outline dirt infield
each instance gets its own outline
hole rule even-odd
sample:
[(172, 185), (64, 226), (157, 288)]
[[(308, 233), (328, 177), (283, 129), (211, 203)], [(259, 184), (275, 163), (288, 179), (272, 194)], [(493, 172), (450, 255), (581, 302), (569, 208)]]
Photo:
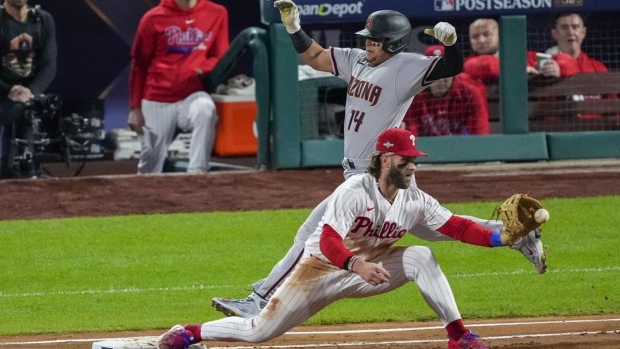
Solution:
[[(491, 320), (466, 320), (469, 327), (484, 338), (484, 342), (492, 348), (535, 349), (620, 349), (620, 316), (587, 316), (566, 318), (530, 318)], [(447, 345), (445, 331), (438, 322), (415, 323), (359, 324), (335, 326), (301, 326), (273, 340), (261, 344), (213, 342), (206, 343), (210, 349), (233, 347), (237, 349), (265, 349), (280, 348), (284, 349), (307, 348), (355, 348), (374, 349), (397, 348), (436, 349), (446, 349)], [(160, 335), (166, 330), (154, 331), (103, 333), (62, 334), (20, 337), (0, 337), (0, 348), (62, 349), (91, 349), (93, 343), (115, 338), (152, 337)]]
[[(40, 219), (65, 217), (184, 212), (199, 212), (299, 208), (312, 208), (325, 198), (343, 181), (341, 168), (325, 169), (280, 171), (215, 172), (201, 175), (174, 174), (151, 176), (138, 176), (132, 175), (64, 178), (58, 179), (0, 181), (0, 197), (6, 198), (0, 211), (0, 219)], [(620, 161), (609, 162), (561, 163), (551, 166), (544, 163), (476, 166), (419, 166), (416, 176), (418, 186), (441, 202), (500, 201), (515, 192), (525, 192), (539, 199), (554, 197), (584, 197), (616, 194), (620, 193)]]
[[(0, 196), (5, 198), (0, 215), (0, 219), (40, 219), (65, 217), (182, 212), (200, 212), (313, 207), (330, 194), (342, 181), (342, 171), (338, 167), (300, 171), (218, 172), (201, 175), (123, 176), (68, 178), (54, 180), (25, 180), (0, 182)], [(620, 194), (620, 161), (554, 165), (538, 164), (497, 166), (451, 167), (420, 166), (416, 178), (419, 186), (442, 202), (499, 201), (516, 192), (525, 192), (540, 199), (555, 197), (581, 197)], [(581, 348), (620, 349), (620, 316), (607, 315), (567, 318), (509, 319), (477, 321), (467, 321), (494, 348), (574, 349)], [(313, 332), (302, 335), (287, 334), (279, 338), (259, 345), (214, 343), (208, 347), (269, 348), (277, 345), (283, 348), (333, 348), (345, 346), (356, 348), (446, 348), (445, 331), (436, 323), (392, 323), (384, 324), (310, 327), (299, 327), (294, 331)], [(20, 337), (0, 337), (0, 348), (90, 348), (95, 339), (159, 335), (161, 331), (140, 332), (64, 334)]]

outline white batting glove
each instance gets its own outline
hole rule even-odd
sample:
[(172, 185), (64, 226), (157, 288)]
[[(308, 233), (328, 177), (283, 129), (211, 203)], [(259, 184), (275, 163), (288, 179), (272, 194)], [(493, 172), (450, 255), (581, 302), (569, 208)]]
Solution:
[(273, 3), (274, 7), (278, 8), (280, 12), (282, 22), (286, 29), (289, 34), (293, 34), (301, 29), (300, 25), (300, 21), (299, 12), (298, 8), (294, 2), (290, 0), (278, 0)]
[(440, 22), (435, 25), (434, 29), (424, 29), (425, 34), (432, 36), (441, 42), (446, 46), (451, 46), (455, 44), (457, 39), (457, 35), (454, 27), (450, 24), (446, 22)]

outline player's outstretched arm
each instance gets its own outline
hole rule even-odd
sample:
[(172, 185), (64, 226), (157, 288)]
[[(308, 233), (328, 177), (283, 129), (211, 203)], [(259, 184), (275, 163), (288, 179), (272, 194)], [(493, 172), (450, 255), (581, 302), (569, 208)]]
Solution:
[(290, 0), (278, 0), (274, 2), (274, 7), (278, 8), (280, 12), (282, 22), (290, 35), (294, 47), (304, 62), (316, 70), (328, 72), (332, 72), (332, 66), (328, 51), (309, 37), (301, 28), (300, 23), (299, 11), (295, 3)]
[(445, 47), (445, 51), (444, 55), (440, 58), (429, 75), (428, 80), (436, 80), (449, 77), (458, 75), (463, 69), (463, 56), (460, 50), (455, 46), (451, 46), (449, 47)]
[(424, 29), (425, 34), (432, 36), (444, 44), (445, 48), (445, 52), (433, 69), (427, 80), (436, 80), (457, 75), (463, 70), (463, 57), (461, 52), (455, 45), (457, 38), (456, 30), (453, 26), (446, 22), (440, 22), (432, 29)]

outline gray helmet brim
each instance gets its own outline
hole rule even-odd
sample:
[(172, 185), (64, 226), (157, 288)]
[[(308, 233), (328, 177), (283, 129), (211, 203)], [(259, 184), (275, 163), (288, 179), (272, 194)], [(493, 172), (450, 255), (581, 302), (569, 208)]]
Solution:
[(355, 33), (357, 35), (365, 37), (372, 37), (372, 36), (369, 30), (365, 28)]

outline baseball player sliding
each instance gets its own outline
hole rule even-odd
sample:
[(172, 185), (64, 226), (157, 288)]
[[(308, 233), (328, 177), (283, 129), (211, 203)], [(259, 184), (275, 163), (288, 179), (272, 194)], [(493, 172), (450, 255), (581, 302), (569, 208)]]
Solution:
[(325, 307), (343, 298), (364, 298), (389, 292), (410, 282), (415, 282), (427, 303), (435, 312), (447, 331), (448, 349), (488, 349), (479, 338), (464, 326), (450, 286), (431, 250), (424, 246), (393, 246), (408, 232), (416, 234), (414, 227), (419, 225), (469, 244), (490, 247), (503, 246), (512, 238), (505, 232), (495, 232), (464, 218), (454, 215), (426, 193), (412, 185), (416, 157), (427, 155), (417, 149), (414, 135), (405, 129), (389, 128), (379, 134), (375, 149), (370, 158), (367, 173), (349, 176), (327, 200), (325, 214), (306, 241), (304, 253), (298, 265), (258, 315), (250, 319), (229, 317), (202, 324), (176, 325), (158, 339), (158, 349), (180, 349), (201, 341), (232, 341), (263, 342), (279, 336), (302, 323)]
[[(326, 49), (314, 41), (301, 29), (299, 13), (295, 4), (289, 0), (274, 1), (274, 6), (280, 8), (281, 18), (292, 39), (293, 45), (305, 63), (320, 71), (330, 72), (349, 83), (346, 104), (346, 114), (344, 134), (344, 177), (347, 178), (354, 174), (364, 173), (370, 161), (375, 142), (380, 132), (400, 125), (413, 97), (435, 80), (456, 75), (462, 70), (462, 54), (454, 45), (457, 39), (454, 27), (442, 21), (426, 32), (445, 44), (445, 53), (443, 57), (430, 57), (414, 53), (402, 52), (407, 48), (411, 33), (411, 26), (407, 18), (399, 12), (386, 10), (372, 13), (367, 19), (365, 28), (355, 34), (366, 38), (365, 50), (333, 47)], [(275, 265), (268, 277), (255, 283), (251, 294), (245, 299), (213, 298), (213, 306), (228, 316), (252, 317), (260, 312), (277, 288), (287, 277), (303, 255), (305, 243), (326, 211), (328, 199), (317, 206), (297, 232), (293, 245), (282, 260)], [(541, 274), (546, 271), (545, 252), (537, 229), (510, 247), (522, 252)], [(430, 228), (420, 225), (413, 228), (415, 235), (427, 240), (448, 240), (452, 238)], [(474, 217), (465, 217), (492, 230), (501, 230), (502, 221), (478, 219)], [(416, 187), (415, 178), (411, 177), (411, 186)]]

